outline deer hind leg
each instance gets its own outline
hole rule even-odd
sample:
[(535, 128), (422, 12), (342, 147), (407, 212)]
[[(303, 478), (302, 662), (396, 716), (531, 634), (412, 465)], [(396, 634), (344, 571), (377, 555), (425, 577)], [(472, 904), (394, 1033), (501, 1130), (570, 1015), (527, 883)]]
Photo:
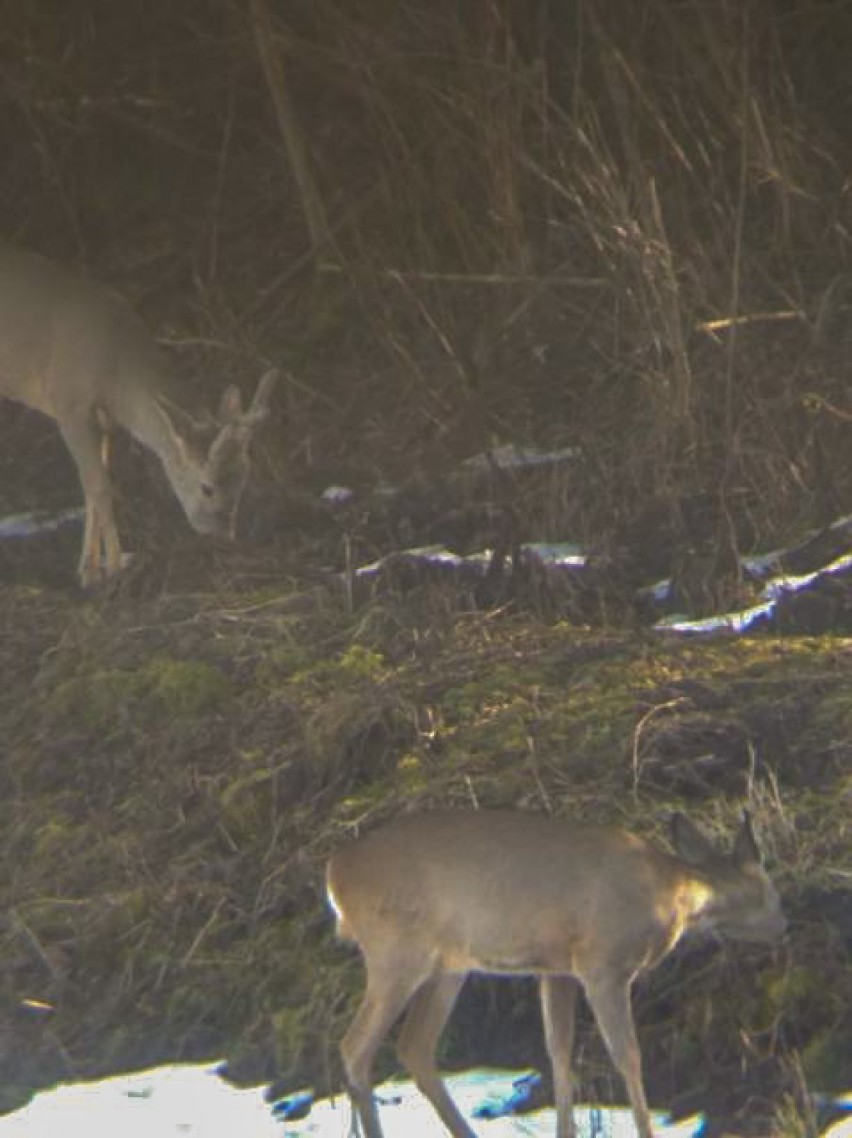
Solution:
[(78, 568), (81, 585), (88, 587), (101, 581), (119, 571), (123, 564), (122, 552), (114, 518), (112, 492), (107, 469), (104, 433), (99, 427), (93, 414), (87, 413), (59, 422), (61, 434), (76, 464), (85, 500), (85, 524), (82, 550)]
[(359, 1119), (366, 1138), (382, 1138), (382, 1131), (372, 1090), (371, 1072), (376, 1051), (423, 980), (424, 970), (390, 961), (385, 967), (369, 967), (366, 992), (356, 1015), (341, 1043), (341, 1051), (349, 1093), (353, 1107), (353, 1127)]
[(465, 974), (444, 974), (428, 979), (418, 990), (409, 1006), (397, 1046), (397, 1052), (403, 1064), (413, 1077), (418, 1088), (431, 1104), (454, 1138), (476, 1138), (453, 1101), (439, 1075), (435, 1062), (435, 1053), (440, 1035), (449, 1017), (465, 979)]
[(540, 1000), (547, 1048), (551, 1061), (557, 1122), (557, 1138), (574, 1138), (572, 1057), (573, 1053), (577, 999), (580, 987), (579, 983), (574, 977), (565, 975), (544, 975), (540, 982)]
[(624, 1081), (640, 1138), (653, 1138), (653, 1128), (644, 1090), (641, 1069), (641, 1055), (632, 1014), (629, 979), (604, 977), (585, 983), (586, 994), (614, 1064)]

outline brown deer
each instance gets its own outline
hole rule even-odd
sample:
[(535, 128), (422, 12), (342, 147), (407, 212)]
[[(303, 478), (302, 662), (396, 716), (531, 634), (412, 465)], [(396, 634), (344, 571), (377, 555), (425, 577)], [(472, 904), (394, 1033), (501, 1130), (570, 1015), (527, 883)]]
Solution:
[(120, 297), (85, 277), (37, 255), (4, 244), (0, 246), (0, 394), (53, 417), (76, 464), (85, 500), (85, 528), (78, 574), (84, 587), (110, 576), (122, 568), (123, 556), (113, 514), (112, 493), (106, 459), (105, 435), (115, 426), (122, 427), (157, 455), (192, 527), (199, 533), (233, 537), (236, 512), (249, 470), (249, 446), (254, 428), (267, 415), (275, 371), (263, 375), (249, 408), (243, 411), (239, 389), (230, 385), (222, 395), (218, 419), (194, 420), (181, 406), (181, 392), (167, 361), (143, 323)]
[(367, 969), (366, 993), (341, 1047), (355, 1125), (360, 1118), (366, 1138), (383, 1138), (370, 1078), (376, 1050), (402, 1011), (408, 1008), (397, 1047), (399, 1057), (454, 1138), (475, 1138), (444, 1086), (435, 1065), (435, 1048), (468, 972), (538, 975), (546, 1040), (553, 1069), (558, 1138), (573, 1138), (571, 1057), (577, 994), (583, 988), (615, 1066), (623, 1077), (640, 1138), (653, 1136), (641, 1075), (641, 1058), (629, 998), (635, 976), (659, 962), (688, 930), (714, 930), (735, 938), (769, 942), (781, 937), (786, 927), (777, 894), (763, 868), (748, 813), (729, 856), (719, 852), (683, 814), (672, 818), (674, 856), (623, 830), (577, 823), (524, 812), (482, 810), (470, 812), (439, 811), (406, 816), (348, 846), (330, 860), (327, 873), (328, 898), (338, 917), (338, 935), (358, 943)]

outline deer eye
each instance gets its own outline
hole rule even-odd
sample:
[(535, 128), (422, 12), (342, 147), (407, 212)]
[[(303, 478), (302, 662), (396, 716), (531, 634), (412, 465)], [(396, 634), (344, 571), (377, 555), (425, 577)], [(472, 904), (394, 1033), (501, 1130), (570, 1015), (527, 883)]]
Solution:
[(202, 495), (206, 498), (211, 499), (214, 495), (214, 490), (213, 486), (209, 483), (203, 482), (200, 487)]

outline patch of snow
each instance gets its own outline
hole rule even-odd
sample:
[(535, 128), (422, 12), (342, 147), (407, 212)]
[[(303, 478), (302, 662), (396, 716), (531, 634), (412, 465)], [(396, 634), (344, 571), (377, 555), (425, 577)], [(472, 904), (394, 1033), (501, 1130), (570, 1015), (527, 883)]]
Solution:
[(578, 458), (581, 452), (575, 447), (564, 447), (549, 451), (540, 451), (535, 448), (519, 446), (509, 443), (470, 457), (461, 464), (464, 469), (480, 473), (495, 468), (505, 470), (551, 465)]
[(852, 554), (844, 554), (820, 569), (803, 575), (786, 575), (775, 578), (765, 586), (764, 593), (769, 599), (777, 599), (785, 594), (798, 592), (807, 587), (826, 575), (832, 575), (852, 568)]
[(568, 567), (581, 568), (586, 566), (589, 560), (588, 553), (579, 544), (568, 542), (545, 543), (541, 542), (523, 543), (520, 547), (522, 552), (530, 554), (542, 563), (559, 567)]
[(62, 1084), (52, 1091), (40, 1093), (21, 1110), (0, 1119), (0, 1138), (55, 1138), (59, 1135), (82, 1135), (86, 1138), (155, 1138), (224, 1138), (228, 1135), (250, 1138), (282, 1138), (282, 1129), (259, 1090), (237, 1090), (218, 1076), (215, 1066), (175, 1065), (93, 1081)]
[(330, 485), (324, 490), (320, 496), (322, 500), (333, 505), (342, 505), (352, 500), (355, 496), (354, 491), (347, 487), (336, 485)]
[(662, 619), (654, 624), (654, 630), (702, 634), (724, 632), (740, 633), (751, 627), (762, 618), (769, 618), (774, 610), (774, 602), (767, 602), (737, 612), (715, 615), (706, 618), (690, 619), (681, 614), (675, 614)]
[[(238, 1089), (219, 1076), (221, 1062), (197, 1065), (177, 1064), (87, 1082), (67, 1083), (41, 1093), (19, 1111), (0, 1118), (0, 1138), (53, 1138), (66, 1134), (97, 1138), (345, 1138), (350, 1132), (351, 1113), (347, 1098), (341, 1095), (312, 1104), (307, 1092), (271, 1106), (261, 1088)], [(508, 1113), (524, 1084), (534, 1085), (537, 1076), (501, 1070), (478, 1069), (446, 1077), (448, 1088), (465, 1116), (475, 1120), (482, 1138), (551, 1138), (556, 1129), (552, 1107), (520, 1115)], [(385, 1138), (436, 1138), (445, 1134), (431, 1107), (410, 1081), (391, 1081), (375, 1089)], [(630, 1110), (581, 1105), (576, 1108), (577, 1138), (636, 1138)], [(654, 1112), (655, 1131), (663, 1138), (698, 1138), (704, 1121), (700, 1115), (669, 1124), (664, 1113)], [(852, 1138), (852, 1114), (833, 1123), (824, 1133), (824, 1138)], [(839, 1107), (852, 1109), (852, 1093), (835, 1099)], [(287, 1103), (297, 1117), (287, 1118)]]
[(13, 515), (0, 519), (0, 540), (31, 537), (43, 533), (52, 532), (71, 524), (82, 524), (85, 517), (85, 510), (81, 507), (72, 507), (51, 515), (43, 515), (32, 513)]

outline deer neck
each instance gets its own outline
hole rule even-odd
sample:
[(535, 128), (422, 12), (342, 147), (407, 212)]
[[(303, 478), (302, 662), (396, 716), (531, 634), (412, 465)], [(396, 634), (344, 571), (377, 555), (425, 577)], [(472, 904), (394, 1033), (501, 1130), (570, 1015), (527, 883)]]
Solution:
[(712, 904), (715, 894), (712, 884), (704, 875), (689, 868), (674, 858), (666, 857), (662, 870), (655, 915), (660, 929), (665, 930), (660, 950), (654, 954), (654, 963), (674, 947), (685, 933), (705, 923), (708, 907)]
[(143, 372), (135, 367), (132, 380), (115, 386), (105, 407), (108, 417), (157, 455), (161, 462), (171, 483), (179, 497), (189, 469), (193, 464), (193, 442), (189, 428), (191, 417), (183, 410), (180, 389), (163, 360), (155, 358)]

